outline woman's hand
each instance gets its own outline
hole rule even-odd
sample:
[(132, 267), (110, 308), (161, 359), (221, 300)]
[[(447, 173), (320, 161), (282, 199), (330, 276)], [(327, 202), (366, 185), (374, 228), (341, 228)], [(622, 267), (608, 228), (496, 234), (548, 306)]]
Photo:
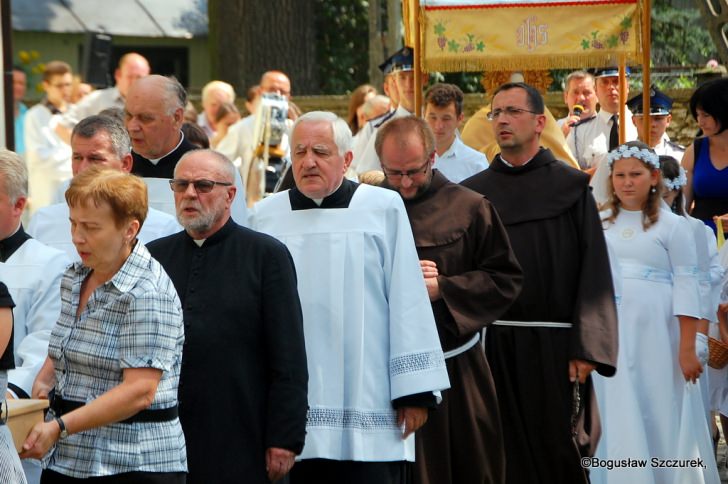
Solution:
[(690, 316), (678, 315), (680, 327), (680, 335), (678, 359), (685, 379), (694, 383), (703, 371), (702, 367), (697, 357), (695, 344), (697, 331), (698, 319)]
[(37, 423), (29, 433), (23, 445), (23, 449), (19, 456), (22, 459), (30, 458), (41, 459), (55, 443), (58, 439), (60, 435), (60, 428), (58, 423), (55, 421)]
[(720, 219), (722, 226), (722, 227), (725, 232), (728, 228), (728, 213), (727, 213), (714, 217), (714, 221), (717, 226), (717, 222), (716, 219)]
[(699, 361), (694, 346), (691, 348), (681, 349), (679, 353), (679, 363), (683, 373), (685, 380), (695, 383), (701, 374), (703, 370), (702, 366)]
[(35, 399), (48, 399), (48, 395), (55, 385), (55, 376), (53, 364), (49, 357), (47, 357), (42, 367), (33, 383), (31, 391), (31, 397)]
[(728, 303), (724, 303), (719, 305), (717, 313), (717, 316), (719, 324), (720, 337), (723, 343), (728, 344)]

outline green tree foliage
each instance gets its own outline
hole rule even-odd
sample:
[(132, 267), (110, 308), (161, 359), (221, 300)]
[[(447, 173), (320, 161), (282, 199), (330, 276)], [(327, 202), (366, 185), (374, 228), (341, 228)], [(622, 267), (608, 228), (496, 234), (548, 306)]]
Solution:
[(717, 57), (717, 50), (698, 9), (693, 7), (674, 7), (672, 0), (653, 0), (652, 13), (652, 27), (651, 31), (652, 39), (651, 56), (653, 65), (660, 66), (667, 66), (704, 64), (708, 59)]
[[(368, 0), (315, 0), (316, 34), (320, 92), (324, 94), (341, 94), (350, 92), (359, 85), (368, 82)], [(684, 0), (652, 0), (652, 66), (703, 65), (708, 59), (717, 57), (717, 51), (698, 9), (683, 5)], [(430, 80), (454, 83), (462, 88), (464, 92), (482, 92), (478, 73), (433, 73)], [(551, 90), (561, 90), (561, 81), (570, 70), (557, 70), (552, 72), (554, 80)], [(385, 0), (371, 0), (382, 2), (383, 8), (387, 5)]]
[(326, 94), (341, 94), (352, 91), (359, 85), (368, 82), (368, 2), (364, 0), (316, 0), (315, 11), (317, 38), (317, 55), (319, 67), (320, 92)]

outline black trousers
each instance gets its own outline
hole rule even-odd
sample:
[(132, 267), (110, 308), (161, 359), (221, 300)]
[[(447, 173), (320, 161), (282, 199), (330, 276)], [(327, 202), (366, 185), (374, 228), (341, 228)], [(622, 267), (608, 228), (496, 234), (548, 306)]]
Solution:
[(139, 472), (135, 472), (123, 473), (109, 476), (91, 477), (86, 479), (71, 477), (48, 469), (44, 469), (41, 475), (40, 484), (69, 484), (83, 482), (112, 484), (185, 484), (186, 480), (186, 473), (179, 472), (171, 473)]
[(385, 462), (371, 462), (339, 461), (323, 459), (306, 459), (295, 463), (290, 474), (290, 484), (410, 484), (412, 471), (411, 463), (405, 461)]

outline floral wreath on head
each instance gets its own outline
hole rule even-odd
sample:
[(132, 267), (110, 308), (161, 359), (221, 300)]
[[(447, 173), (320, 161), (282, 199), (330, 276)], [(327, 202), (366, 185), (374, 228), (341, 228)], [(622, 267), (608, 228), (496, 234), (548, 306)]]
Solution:
[(679, 168), (679, 175), (673, 179), (669, 178), (663, 177), (663, 183), (666, 188), (671, 191), (679, 189), (687, 184), (687, 176), (686, 171), (681, 165)]
[(623, 144), (611, 151), (607, 156), (607, 160), (610, 172), (611, 173), (614, 162), (620, 159), (635, 158), (639, 159), (655, 168), (653, 169), (659, 170), (660, 168), (659, 156), (651, 150), (644, 148), (640, 148), (636, 146), (630, 146)]

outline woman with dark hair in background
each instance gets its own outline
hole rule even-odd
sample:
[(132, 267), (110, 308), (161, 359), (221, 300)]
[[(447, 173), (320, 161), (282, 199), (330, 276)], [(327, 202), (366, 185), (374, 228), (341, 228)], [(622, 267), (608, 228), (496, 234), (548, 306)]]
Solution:
[(704, 136), (696, 138), (692, 145), (687, 148), (681, 162), (687, 173), (688, 182), (684, 189), (685, 200), (687, 209), (692, 216), (701, 220), (715, 231), (716, 229), (713, 217), (718, 216), (723, 218), (724, 223), (728, 222), (728, 119), (728, 118), (728, 77), (707, 82), (697, 88), (690, 100), (690, 110)]

